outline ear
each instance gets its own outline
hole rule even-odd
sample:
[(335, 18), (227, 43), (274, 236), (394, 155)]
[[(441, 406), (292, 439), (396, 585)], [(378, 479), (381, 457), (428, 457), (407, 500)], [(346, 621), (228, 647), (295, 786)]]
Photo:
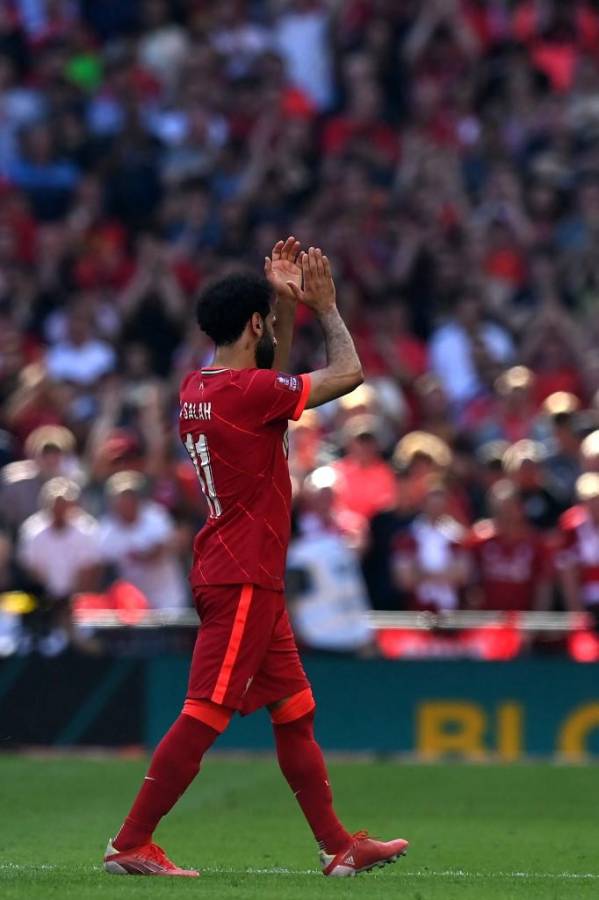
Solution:
[(250, 320), (250, 325), (252, 334), (257, 337), (261, 337), (264, 331), (264, 322), (262, 318), (258, 312), (254, 312)]

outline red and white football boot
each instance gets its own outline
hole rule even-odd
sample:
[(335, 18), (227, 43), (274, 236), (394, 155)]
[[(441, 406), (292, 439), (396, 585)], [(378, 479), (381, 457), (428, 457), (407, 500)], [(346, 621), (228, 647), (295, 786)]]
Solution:
[(177, 866), (169, 859), (164, 851), (157, 845), (153, 843), (148, 843), (139, 847), (119, 852), (109, 840), (104, 857), (104, 868), (107, 873), (121, 875), (171, 876), (198, 877), (200, 873), (195, 870), (184, 869)]
[(409, 844), (407, 840), (397, 839), (387, 842), (379, 841), (369, 837), (367, 831), (359, 831), (352, 836), (352, 840), (348, 847), (334, 855), (330, 855), (321, 850), (320, 859), (324, 876), (339, 877), (352, 877), (362, 872), (369, 871), (376, 867), (381, 867), (394, 862), (400, 857), (406, 855)]

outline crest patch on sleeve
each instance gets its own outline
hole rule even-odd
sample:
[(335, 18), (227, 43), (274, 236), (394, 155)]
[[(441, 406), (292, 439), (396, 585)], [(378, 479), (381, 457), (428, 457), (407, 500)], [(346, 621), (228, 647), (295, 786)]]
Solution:
[(287, 390), (298, 393), (300, 389), (300, 381), (298, 377), (292, 375), (278, 374), (276, 378), (275, 385), (278, 388), (282, 390)]

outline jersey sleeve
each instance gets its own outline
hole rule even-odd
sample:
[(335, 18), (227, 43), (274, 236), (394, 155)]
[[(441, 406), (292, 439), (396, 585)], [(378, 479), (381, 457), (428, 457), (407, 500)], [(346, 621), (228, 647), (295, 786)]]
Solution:
[(244, 391), (247, 401), (248, 416), (262, 424), (266, 424), (274, 422), (299, 419), (306, 406), (310, 390), (310, 376), (306, 374), (302, 375), (291, 375), (271, 370), (260, 369), (252, 372)]

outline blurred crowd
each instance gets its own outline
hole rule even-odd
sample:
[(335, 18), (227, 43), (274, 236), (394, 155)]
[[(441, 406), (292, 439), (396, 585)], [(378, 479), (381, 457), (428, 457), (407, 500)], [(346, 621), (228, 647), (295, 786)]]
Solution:
[[(207, 279), (245, 265), (259, 271), (274, 242), (291, 234), (324, 248), (333, 262), (340, 306), (359, 348), (368, 381), (348, 398), (304, 416), (289, 432), (295, 496), (294, 537), (289, 556), (289, 591), (298, 635), (305, 646), (368, 652), (370, 637), (362, 615), (365, 609), (599, 609), (599, 3), (592, 0), (138, 0), (2, 0), (0, 10), (0, 598), (0, 652), (33, 647), (52, 655), (73, 639), (93, 650), (93, 641), (73, 626), (72, 607), (181, 609), (191, 603), (185, 578), (192, 537), (207, 514), (191, 465), (177, 441), (178, 385), (183, 373), (210, 360), (210, 348), (194, 325), (194, 297)], [(318, 368), (324, 356), (318, 328), (308, 312), (299, 311), (292, 363), (295, 372)], [(15, 610), (27, 605), (29, 628), (17, 634)]]

